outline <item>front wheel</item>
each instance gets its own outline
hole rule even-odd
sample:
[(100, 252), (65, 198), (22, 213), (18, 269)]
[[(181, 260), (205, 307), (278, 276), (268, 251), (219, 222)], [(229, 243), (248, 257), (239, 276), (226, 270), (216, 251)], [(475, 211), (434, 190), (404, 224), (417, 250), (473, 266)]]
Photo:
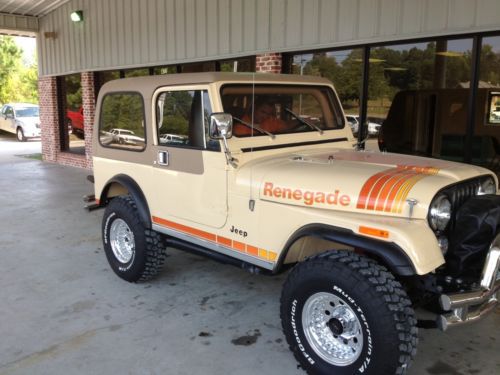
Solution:
[(291, 272), (283, 288), (281, 300), (281, 317), (283, 328), (287, 341), (297, 360), (309, 374), (341, 374), (345, 375), (360, 374), (404, 374), (416, 353), (417, 335), (416, 320), (408, 298), (401, 286), (386, 269), (372, 260), (347, 251), (331, 251), (311, 258), (297, 265)]
[(121, 196), (112, 199), (105, 211), (102, 226), (104, 248), (108, 262), (115, 273), (121, 278), (130, 282), (145, 281), (154, 277), (162, 268), (166, 257), (165, 244), (160, 234), (144, 226), (139, 217), (135, 201), (129, 196)]
[(23, 129), (20, 127), (18, 127), (16, 131), (16, 136), (18, 141), (20, 142), (24, 142), (26, 141), (26, 137), (24, 135)]

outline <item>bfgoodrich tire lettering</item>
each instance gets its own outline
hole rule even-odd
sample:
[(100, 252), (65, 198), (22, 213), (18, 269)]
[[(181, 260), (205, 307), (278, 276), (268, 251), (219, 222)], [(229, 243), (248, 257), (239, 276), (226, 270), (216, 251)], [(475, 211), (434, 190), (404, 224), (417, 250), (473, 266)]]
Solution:
[(408, 298), (401, 286), (386, 269), (374, 261), (348, 251), (331, 251), (311, 258), (297, 265), (291, 272), (283, 288), (281, 300), (281, 317), (283, 328), (287, 341), (297, 360), (309, 374), (340, 374), (344, 375), (361, 374), (405, 374), (416, 352), (417, 338), (416, 320)]
[[(106, 256), (109, 263), (114, 272), (121, 278), (130, 282), (145, 281), (154, 277), (162, 269), (166, 256), (165, 245), (162, 236), (154, 231), (145, 227), (139, 218), (135, 201), (129, 196), (121, 196), (111, 200), (105, 211), (102, 224), (102, 231), (103, 243)], [(117, 249), (117, 245), (113, 246), (112, 239), (116, 243), (116, 234), (112, 234), (113, 228), (118, 228), (125, 234), (121, 234), (122, 244), (125, 244), (125, 250), (122, 254)]]

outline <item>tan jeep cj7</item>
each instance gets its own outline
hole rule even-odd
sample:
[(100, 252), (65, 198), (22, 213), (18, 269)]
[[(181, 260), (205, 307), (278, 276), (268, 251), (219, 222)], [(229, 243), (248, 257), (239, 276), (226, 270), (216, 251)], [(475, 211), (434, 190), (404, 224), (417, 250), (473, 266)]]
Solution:
[(310, 374), (405, 374), (416, 352), (417, 330), (416, 306), (429, 306), (438, 311), (434, 325), (442, 330), (480, 319), (496, 307), (499, 287), (500, 211), (496, 175), (480, 167), (417, 157), (359, 150), (331, 82), (322, 78), (301, 76), (217, 73), (203, 73), (145, 77), (117, 80), (104, 84), (99, 94), (93, 138), (95, 196), (88, 208), (105, 207), (102, 230), (105, 253), (112, 269), (120, 277), (131, 282), (147, 280), (158, 274), (165, 260), (165, 249), (169, 246), (205, 255), (249, 270), (272, 275), (289, 271), (281, 297), (281, 318), (285, 336), (298, 362)]

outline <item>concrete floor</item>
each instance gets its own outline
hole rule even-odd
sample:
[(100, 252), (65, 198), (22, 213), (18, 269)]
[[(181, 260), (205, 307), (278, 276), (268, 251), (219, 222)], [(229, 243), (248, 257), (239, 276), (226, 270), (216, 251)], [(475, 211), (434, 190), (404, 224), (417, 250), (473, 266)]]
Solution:
[[(102, 248), (100, 233), (102, 211), (85, 212), (81, 197), (92, 192), (92, 185), (85, 180), (88, 171), (50, 164), (14, 155), (40, 153), (40, 142), (17, 143), (13, 138), (0, 134), (0, 219), (2, 223), (0, 238), (0, 374), (190, 374), (302, 374), (284, 340), (279, 319), (279, 296), (284, 277), (255, 276), (238, 269), (171, 249), (165, 269), (154, 282), (142, 284), (129, 284), (116, 277), (107, 264)], [(420, 330), (419, 352), (409, 374), (465, 374), (500, 374), (500, 308), (490, 316), (477, 324), (443, 333), (433, 330)]]

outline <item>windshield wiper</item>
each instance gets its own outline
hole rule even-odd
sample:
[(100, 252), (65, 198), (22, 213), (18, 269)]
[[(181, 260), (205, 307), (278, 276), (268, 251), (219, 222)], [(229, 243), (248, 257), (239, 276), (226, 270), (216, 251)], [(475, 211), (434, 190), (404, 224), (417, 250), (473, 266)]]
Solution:
[(253, 125), (236, 117), (233, 116), (233, 119), (237, 121), (251, 129), (256, 130), (262, 134), (268, 135), (272, 139), (276, 138), (275, 137), (275, 135), (263, 129), (257, 125)]
[(287, 108), (285, 108), (285, 112), (286, 111), (296, 118), (299, 122), (309, 127), (314, 130), (318, 131), (320, 133), (318, 134), (323, 134), (323, 130), (316, 125), (308, 122), (308, 121), (303, 118), (295, 113), (291, 110)]

